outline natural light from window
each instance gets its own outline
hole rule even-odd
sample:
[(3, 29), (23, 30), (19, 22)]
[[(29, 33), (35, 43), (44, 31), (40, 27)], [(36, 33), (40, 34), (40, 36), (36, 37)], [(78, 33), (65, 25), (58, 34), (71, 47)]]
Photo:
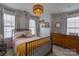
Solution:
[(36, 29), (35, 20), (30, 19), (29, 24), (29, 29), (31, 30), (32, 34), (32, 35), (36, 35)]
[(12, 36), (12, 30), (15, 29), (15, 16), (13, 15), (9, 15), (11, 14), (4, 13), (4, 38), (11, 38)]
[(79, 37), (79, 17), (74, 17), (72, 18), (68, 18), (67, 21), (67, 34), (78, 35)]

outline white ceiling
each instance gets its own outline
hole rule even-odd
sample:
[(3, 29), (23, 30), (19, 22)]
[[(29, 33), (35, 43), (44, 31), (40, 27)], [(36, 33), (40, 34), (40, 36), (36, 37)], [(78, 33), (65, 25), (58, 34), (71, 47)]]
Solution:
[[(44, 13), (46, 14), (57, 13), (66, 12), (73, 11), (79, 9), (79, 4), (77, 3), (42, 3), (42, 4), (44, 7)], [(27, 11), (32, 14), (33, 14), (33, 13), (32, 9), (35, 4), (33, 3), (4, 3), (2, 4), (12, 8), (23, 10)]]

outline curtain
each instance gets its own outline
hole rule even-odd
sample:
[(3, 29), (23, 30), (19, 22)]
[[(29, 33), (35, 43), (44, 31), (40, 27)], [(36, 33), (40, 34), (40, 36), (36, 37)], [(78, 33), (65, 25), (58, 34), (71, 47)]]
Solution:
[(39, 36), (40, 36), (40, 28), (39, 21), (39, 17), (33, 16), (31, 16), (31, 19), (35, 20), (36, 28), (36, 35)]
[(0, 34), (3, 34), (3, 14), (1, 8), (0, 9)]
[(67, 18), (78, 17), (79, 17), (79, 12), (75, 13), (72, 13), (67, 15)]
[(15, 14), (15, 29), (20, 29), (20, 21), (19, 23), (20, 15), (21, 13), (18, 11), (16, 11)]
[(15, 15), (15, 10), (14, 10), (7, 8), (3, 8), (3, 12), (8, 14)]

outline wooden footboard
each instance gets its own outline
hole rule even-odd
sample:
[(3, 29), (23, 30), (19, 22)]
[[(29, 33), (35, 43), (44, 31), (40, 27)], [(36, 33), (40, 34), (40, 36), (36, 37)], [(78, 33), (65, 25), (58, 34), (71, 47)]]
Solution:
[[(45, 38), (41, 38), (37, 40), (31, 41), (27, 43), (20, 44), (17, 48), (17, 54), (20, 56), (26, 56), (24, 55), (29, 56), (35, 55), (33, 56), (37, 55), (34, 53), (36, 53), (36, 49), (40, 47), (45, 45), (46, 44), (50, 43), (50, 39), (49, 38), (51, 37), (43, 37)], [(49, 48), (49, 50), (48, 53), (50, 50)]]

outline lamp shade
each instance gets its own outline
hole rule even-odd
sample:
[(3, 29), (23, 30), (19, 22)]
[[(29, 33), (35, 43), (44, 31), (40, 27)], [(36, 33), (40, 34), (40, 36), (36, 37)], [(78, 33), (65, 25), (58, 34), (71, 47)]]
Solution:
[(37, 4), (33, 6), (33, 11), (36, 16), (41, 16), (43, 14), (44, 10), (43, 11), (43, 6), (39, 4)]

